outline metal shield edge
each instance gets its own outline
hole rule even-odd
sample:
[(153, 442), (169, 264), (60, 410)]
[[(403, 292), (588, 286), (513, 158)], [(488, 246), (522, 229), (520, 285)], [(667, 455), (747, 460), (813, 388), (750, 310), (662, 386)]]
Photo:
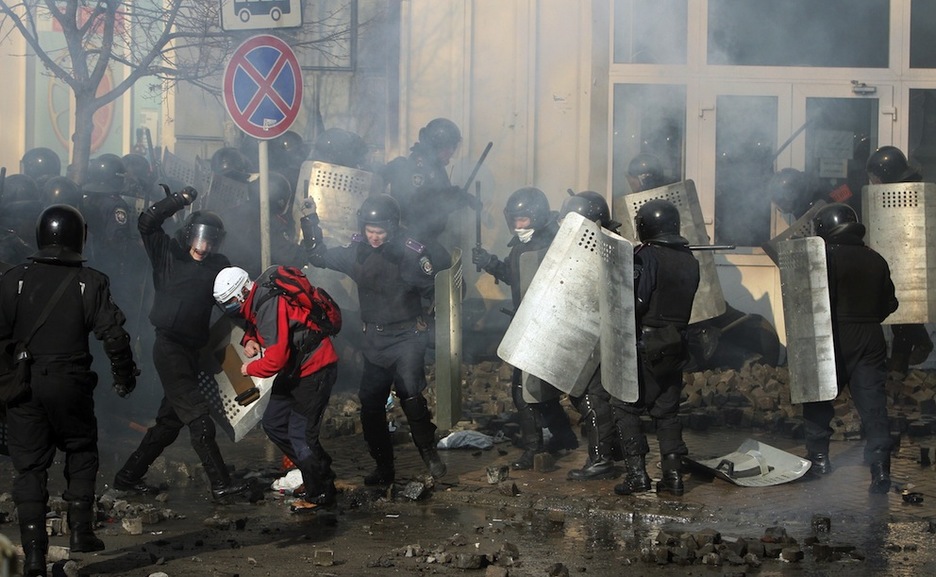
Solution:
[(601, 382), (604, 389), (613, 397), (625, 402), (636, 402), (639, 397), (636, 325), (634, 297), (633, 244), (628, 240), (612, 232), (602, 229), (601, 242), (602, 246), (599, 289)]
[(452, 253), (452, 267), (438, 272), (435, 278), (435, 387), (436, 409), (435, 413), (436, 425), (442, 429), (450, 429), (461, 419), (462, 411), (461, 389), (462, 371), (462, 298), (464, 281), (463, 274), (462, 252), (460, 248), (453, 248)]
[(809, 402), (833, 400), (838, 395), (825, 244), (819, 236), (781, 241), (778, 245), (780, 268), (781, 291), (787, 346), (791, 402), (795, 404)]

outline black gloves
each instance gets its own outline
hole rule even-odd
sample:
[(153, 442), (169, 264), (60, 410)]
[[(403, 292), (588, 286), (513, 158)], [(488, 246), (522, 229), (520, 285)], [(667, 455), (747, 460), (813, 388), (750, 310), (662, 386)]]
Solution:
[(308, 249), (313, 249), (322, 241), (323, 233), (319, 223), (319, 218), (317, 214), (313, 213), (300, 219), (300, 226), (303, 236), (303, 244)]
[(485, 249), (476, 246), (472, 250), (472, 263), (475, 265), (484, 269), (493, 264), (497, 261), (497, 257), (488, 253)]
[(128, 366), (125, 362), (120, 367), (112, 363), (112, 375), (114, 380), (113, 387), (116, 393), (122, 398), (127, 396), (136, 388), (136, 377), (141, 373), (131, 359)]

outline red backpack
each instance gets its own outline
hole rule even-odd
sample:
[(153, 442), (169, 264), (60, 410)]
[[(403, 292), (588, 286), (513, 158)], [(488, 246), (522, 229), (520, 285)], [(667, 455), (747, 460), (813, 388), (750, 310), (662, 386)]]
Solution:
[(340, 331), (342, 324), (342, 318), (339, 306), (325, 290), (312, 285), (304, 273), (297, 267), (279, 265), (270, 275), (268, 280), (260, 285), (267, 288), (267, 293), (263, 295), (258, 304), (276, 296), (283, 296), (292, 304), (307, 312), (305, 323), (313, 332), (325, 336), (331, 336), (336, 334)]

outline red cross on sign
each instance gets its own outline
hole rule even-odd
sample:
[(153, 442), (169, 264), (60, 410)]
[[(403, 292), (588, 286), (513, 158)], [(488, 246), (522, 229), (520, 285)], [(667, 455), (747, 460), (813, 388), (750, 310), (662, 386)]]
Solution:
[(301, 107), (302, 87), (301, 69), (291, 48), (279, 38), (269, 35), (258, 35), (245, 40), (234, 52), (225, 69), (223, 80), (223, 97), (226, 110), (236, 125), (247, 134), (261, 140), (273, 139), (286, 132), (295, 120)]

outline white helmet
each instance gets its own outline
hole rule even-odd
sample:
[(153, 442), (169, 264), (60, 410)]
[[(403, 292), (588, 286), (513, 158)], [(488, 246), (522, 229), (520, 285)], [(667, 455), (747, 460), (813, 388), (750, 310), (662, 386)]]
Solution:
[(219, 305), (224, 306), (233, 298), (236, 297), (238, 306), (243, 303), (246, 298), (244, 291), (245, 287), (248, 291), (253, 288), (253, 283), (250, 278), (248, 273), (242, 268), (232, 266), (224, 268), (218, 273), (214, 282), (213, 293), (214, 298)]

